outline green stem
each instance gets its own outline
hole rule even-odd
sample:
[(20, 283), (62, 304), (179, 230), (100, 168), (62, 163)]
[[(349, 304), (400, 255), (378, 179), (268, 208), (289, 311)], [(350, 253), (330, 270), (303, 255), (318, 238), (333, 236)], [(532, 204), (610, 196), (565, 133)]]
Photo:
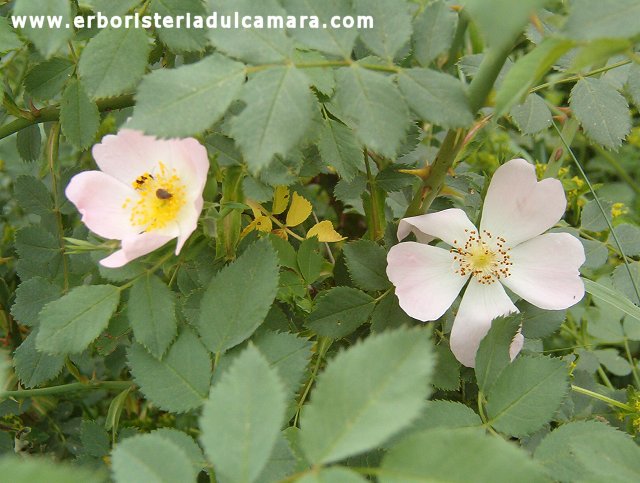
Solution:
[[(59, 120), (60, 110), (59, 106), (49, 106), (39, 110), (38, 114), (27, 118), (19, 118), (3, 126), (0, 126), (0, 139), (4, 138), (34, 124)], [(102, 112), (130, 107), (134, 105), (133, 95), (130, 94), (101, 100), (97, 102), (98, 109)]]
[(59, 150), (60, 128), (60, 123), (56, 121), (51, 128), (47, 144), (47, 154), (48, 166), (51, 178), (51, 186), (54, 205), (54, 212), (58, 233), (59, 245), (62, 252), (63, 286), (63, 292), (66, 293), (69, 287), (69, 273), (68, 262), (66, 254), (66, 246), (64, 236), (64, 228), (62, 220), (62, 215), (60, 209), (60, 203), (58, 189), (58, 160)]
[(591, 71), (584, 74), (576, 75), (557, 80), (544, 83), (534, 87), (530, 91), (530, 93), (534, 93), (540, 90), (559, 84), (568, 83), (580, 80), (581, 78), (593, 76), (601, 73), (609, 71), (614, 69), (628, 64), (632, 62), (631, 60), (625, 60), (600, 68)]
[(380, 207), (384, 205), (380, 205), (379, 192), (376, 183), (371, 171), (368, 152), (365, 146), (363, 153), (366, 171), (370, 194), (370, 212), (371, 220), (368, 232), (371, 240), (379, 240), (384, 234), (384, 229), (381, 225), (381, 220), (384, 220), (384, 213), (380, 213)]
[(37, 397), (48, 396), (84, 390), (100, 389), (115, 390), (120, 391), (132, 386), (134, 384), (129, 381), (91, 381), (87, 383), (76, 382), (62, 385), (43, 388), (7, 391), (0, 393), (0, 398), (9, 398), (22, 399), (32, 397)]
[(571, 388), (574, 392), (594, 398), (604, 402), (608, 404), (630, 412), (635, 412), (635, 410), (630, 406), (626, 404), (587, 389), (575, 385), (571, 385)]

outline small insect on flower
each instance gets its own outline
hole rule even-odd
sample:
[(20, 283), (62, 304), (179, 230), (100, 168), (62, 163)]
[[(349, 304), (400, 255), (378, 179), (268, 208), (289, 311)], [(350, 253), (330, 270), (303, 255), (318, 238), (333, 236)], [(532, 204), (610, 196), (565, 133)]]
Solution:
[(101, 171), (85, 171), (73, 177), (66, 189), (66, 195), (82, 215), (82, 220), (91, 231), (103, 238), (121, 240), (121, 249), (100, 261), (104, 267), (119, 267), (162, 246), (177, 237), (176, 255), (180, 252), (184, 244), (196, 227), (203, 204), (202, 194), (206, 181), (209, 163), (205, 148), (194, 138), (161, 140), (137, 131), (124, 129), (116, 135), (105, 136), (101, 142), (93, 147), (92, 153)]
[[(451, 349), (458, 360), (467, 366), (474, 367), (477, 348), (490, 328), (492, 319), (519, 311), (504, 290), (503, 285), (532, 304), (544, 309), (557, 310), (565, 309), (580, 301), (584, 295), (584, 285), (579, 275), (579, 268), (585, 261), (584, 247), (578, 239), (567, 233), (544, 233), (561, 219), (567, 205), (562, 183), (555, 179), (537, 181), (534, 166), (522, 159), (514, 159), (507, 162), (496, 171), (488, 189), (479, 230), (474, 226), (461, 209), (450, 209), (400, 220), (397, 239), (402, 240), (413, 231), (418, 242), (403, 242), (393, 246), (388, 255), (387, 275), (395, 287), (400, 306), (410, 316), (422, 321), (436, 320), (443, 315), (466, 285), (450, 336)], [(521, 349), (525, 338), (518, 332), (511, 346), (512, 359)], [(427, 244), (437, 238), (451, 247), (446, 249)]]

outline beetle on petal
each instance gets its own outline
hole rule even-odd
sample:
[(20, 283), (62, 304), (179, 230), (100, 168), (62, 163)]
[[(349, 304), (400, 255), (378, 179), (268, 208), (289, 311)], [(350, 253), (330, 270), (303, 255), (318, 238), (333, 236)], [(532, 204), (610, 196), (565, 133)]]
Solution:
[[(544, 233), (560, 220), (566, 208), (566, 199), (561, 182), (553, 178), (537, 182), (534, 166), (523, 159), (512, 159), (497, 169), (491, 181), (485, 201), (479, 230), (461, 209), (450, 209), (400, 220), (397, 239), (402, 240), (413, 232), (419, 242), (403, 242), (393, 246), (388, 255), (387, 275), (395, 287), (400, 306), (410, 316), (422, 321), (432, 321), (441, 317), (466, 285), (450, 336), (451, 349), (459, 362), (474, 368), (477, 349), (495, 318), (519, 311), (504, 290), (503, 285), (527, 301), (543, 309), (558, 310), (567, 308), (579, 302), (584, 297), (584, 285), (579, 274), (579, 268), (585, 261), (584, 247), (577, 238), (567, 233)], [(511, 346), (511, 357), (515, 357), (522, 347), (524, 337), (518, 332)], [(446, 249), (427, 244), (436, 238), (451, 246)]]
[(209, 163), (205, 148), (195, 138), (161, 140), (134, 130), (122, 129), (118, 134), (105, 136), (100, 143), (94, 146), (92, 152), (100, 171), (86, 171), (73, 176), (64, 193), (81, 214), (83, 223), (93, 232), (101, 237), (121, 240), (121, 248), (99, 262), (104, 266), (113, 268), (119, 267), (164, 245), (177, 237), (176, 256), (180, 252), (185, 242), (197, 227), (197, 222), (203, 206), (202, 195), (207, 178)]

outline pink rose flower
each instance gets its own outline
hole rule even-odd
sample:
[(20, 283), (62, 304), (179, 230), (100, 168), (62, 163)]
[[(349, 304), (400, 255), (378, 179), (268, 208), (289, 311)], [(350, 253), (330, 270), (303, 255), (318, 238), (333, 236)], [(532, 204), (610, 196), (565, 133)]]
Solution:
[(91, 231), (103, 238), (121, 240), (121, 248), (99, 262), (106, 267), (119, 267), (162, 246), (177, 237), (176, 256), (196, 227), (203, 204), (202, 193), (206, 182), (209, 163), (205, 148), (194, 138), (161, 140), (138, 131), (123, 129), (116, 135), (107, 135), (93, 148), (92, 153), (101, 171), (85, 171), (73, 177), (66, 188), (65, 194), (82, 215), (82, 221)]
[[(387, 275), (395, 287), (400, 306), (410, 316), (422, 321), (433, 321), (442, 316), (468, 282), (455, 318), (450, 338), (451, 351), (462, 364), (473, 368), (478, 345), (490, 328), (492, 319), (519, 311), (505, 292), (503, 285), (527, 301), (543, 309), (554, 310), (565, 309), (579, 302), (584, 297), (584, 285), (579, 275), (579, 268), (585, 261), (584, 249), (578, 238), (566, 233), (544, 233), (561, 219), (567, 205), (561, 182), (553, 178), (537, 182), (534, 167), (523, 159), (514, 159), (507, 162), (496, 171), (488, 189), (479, 231), (461, 209), (453, 209), (407, 218), (400, 221), (397, 238), (401, 240), (413, 232), (419, 242), (404, 242), (392, 247), (388, 255)], [(515, 357), (522, 347), (523, 335), (517, 334), (511, 346), (511, 358)], [(437, 238), (451, 246), (448, 250), (426, 244)]]

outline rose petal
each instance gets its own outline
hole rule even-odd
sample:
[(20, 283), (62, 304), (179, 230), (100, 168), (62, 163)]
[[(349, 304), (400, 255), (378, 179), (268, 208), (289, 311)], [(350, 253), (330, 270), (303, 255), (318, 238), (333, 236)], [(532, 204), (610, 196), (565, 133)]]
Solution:
[(85, 171), (74, 176), (69, 183), (65, 191), (66, 196), (77, 208), (82, 215), (82, 222), (94, 233), (104, 238), (119, 239), (134, 235), (139, 231), (130, 224), (130, 210), (123, 207), (127, 199), (135, 200), (139, 195), (133, 189), (101, 171)]
[(132, 237), (126, 238), (122, 240), (121, 249), (113, 253), (104, 259), (100, 260), (100, 264), (109, 268), (118, 268), (133, 260), (149, 253), (159, 248), (171, 240), (174, 237), (159, 235), (153, 232), (147, 232)]
[(147, 136), (139, 131), (122, 129), (115, 135), (106, 135), (100, 143), (95, 145), (92, 150), (93, 157), (101, 170), (128, 185), (132, 184), (136, 178), (146, 172), (152, 173), (160, 161), (168, 155), (164, 149), (164, 143), (151, 136)]
[(412, 232), (415, 233), (418, 240), (423, 243), (427, 243), (436, 238), (440, 239), (450, 245), (454, 245), (456, 241), (461, 243), (468, 238), (468, 232), (476, 230), (476, 227), (471, 222), (463, 210), (454, 208), (436, 212), (407, 218), (400, 220), (397, 236), (399, 241), (405, 238)]
[(580, 277), (579, 268), (585, 261), (585, 253), (582, 243), (575, 237), (567, 233), (548, 233), (534, 238), (519, 245), (511, 250), (511, 260), (513, 264), (510, 268), (510, 276), (504, 279), (503, 283), (511, 290), (529, 302), (541, 308), (551, 310), (558, 310), (567, 308), (579, 302), (584, 297), (584, 285)]
[(196, 230), (200, 213), (201, 213), (203, 206), (203, 200), (201, 195), (194, 203), (186, 206), (181, 210), (181, 214), (177, 220), (178, 230), (179, 234), (178, 235), (177, 244), (175, 254), (178, 255), (185, 243), (192, 233)]
[(555, 225), (562, 217), (566, 208), (566, 199), (562, 185), (557, 179), (548, 179), (538, 182), (536, 176), (534, 166), (523, 159), (513, 159), (502, 166), (496, 171), (492, 179), (485, 199), (480, 230), (487, 230), (495, 236), (500, 236), (506, 239), (507, 245), (513, 247), (522, 242), (538, 235)]
[[(161, 144), (164, 155), (160, 160), (166, 165), (169, 170), (174, 169), (180, 178), (182, 183), (187, 187), (187, 195), (193, 194), (201, 197), (207, 180), (207, 176), (210, 165), (206, 150), (195, 138), (185, 138), (182, 139), (156, 140)], [(197, 196), (192, 196), (188, 199), (195, 199)]]
[(462, 300), (451, 331), (450, 342), (451, 349), (457, 359), (467, 367), (474, 367), (476, 354), (480, 343), (489, 330), (493, 319), (518, 311), (508, 296), (500, 283), (482, 284), (472, 277), (463, 295)]
[(402, 309), (410, 316), (422, 321), (437, 320), (449, 308), (459, 293), (466, 281), (466, 277), (454, 273), (455, 263), (450, 252), (441, 248), (414, 242), (404, 242), (392, 247), (387, 257), (387, 274), (390, 281), (397, 287), (395, 291)]

